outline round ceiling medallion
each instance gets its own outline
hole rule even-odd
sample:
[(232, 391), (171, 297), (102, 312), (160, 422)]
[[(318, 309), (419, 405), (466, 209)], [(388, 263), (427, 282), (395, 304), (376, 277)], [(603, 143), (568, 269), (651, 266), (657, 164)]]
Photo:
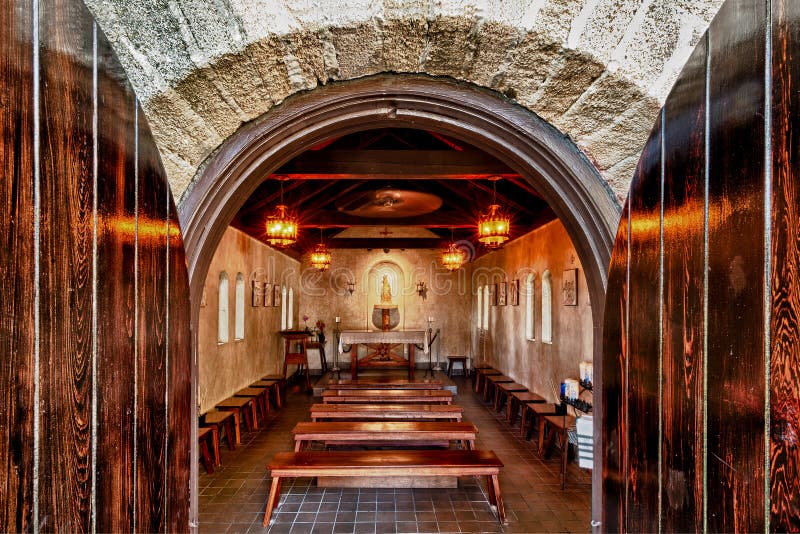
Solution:
[(442, 206), (442, 199), (436, 195), (419, 191), (385, 188), (381, 190), (358, 193), (336, 205), (339, 211), (355, 216), (367, 218), (402, 218), (413, 217), (433, 212)]

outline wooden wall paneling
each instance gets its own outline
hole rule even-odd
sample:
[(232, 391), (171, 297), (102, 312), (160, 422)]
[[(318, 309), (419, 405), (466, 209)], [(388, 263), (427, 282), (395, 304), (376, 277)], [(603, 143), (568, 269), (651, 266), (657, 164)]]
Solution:
[(92, 32), (93, 22), (81, 4), (70, 2), (40, 3), (41, 187), (41, 349), (40, 364), (41, 410), (39, 500), (39, 526), (45, 530), (85, 531), (90, 529), (91, 483), (91, 414), (92, 390), (93, 220)]
[(709, 31), (710, 80), (709, 85), (709, 225), (707, 359), (707, 503), (707, 526), (710, 531), (760, 531), (764, 529), (765, 423), (764, 297), (764, 101), (765, 25), (766, 4), (764, 0), (727, 0)]
[(34, 394), (34, 270), (35, 266), (34, 241), (33, 100), (31, 32), (33, 28), (32, 9), (29, 1), (0, 3), (0, 129), (0, 211), (3, 215), (0, 219), (0, 337), (0, 529), (11, 531), (32, 531), (33, 494)]
[(102, 531), (129, 532), (133, 529), (134, 480), (133, 475), (134, 449), (134, 423), (136, 350), (136, 279), (136, 248), (135, 103), (135, 96), (119, 67), (107, 41), (98, 29), (98, 228), (97, 259), (98, 281), (97, 294), (98, 336), (97, 340), (98, 420), (96, 484), (97, 524)]
[(660, 253), (661, 169), (661, 120), (658, 120), (640, 158), (630, 191), (630, 241), (629, 310), (628, 421), (629, 456), (628, 463), (627, 530), (633, 532), (656, 532), (659, 528), (658, 522), (659, 438), (659, 373), (659, 354), (660, 332), (659, 316), (660, 296)]
[(672, 90), (664, 108), (663, 291), (662, 390), (662, 419), (663, 423), (662, 454), (662, 529), (666, 532), (697, 532), (703, 530), (703, 452), (704, 424), (703, 420), (704, 314), (704, 278), (705, 264), (704, 241), (705, 219), (705, 84), (707, 44), (704, 36), (691, 56)]
[(770, 462), (770, 528), (774, 531), (800, 532), (800, 405), (800, 325), (800, 207), (800, 184), (797, 173), (800, 162), (800, 104), (796, 93), (800, 85), (800, 4), (794, 0), (772, 0), (772, 7), (772, 143), (771, 234), (770, 309)]
[(166, 339), (166, 315), (167, 297), (166, 293), (167, 245), (166, 233), (168, 192), (161, 174), (160, 158), (143, 113), (139, 112), (138, 127), (139, 214), (138, 219), (139, 261), (139, 291), (137, 395), (137, 420), (136, 527), (138, 531), (157, 532), (165, 530), (165, 476), (166, 454), (165, 443), (167, 422), (165, 397), (166, 379), (165, 356), (167, 352)]
[(604, 417), (603, 424), (603, 514), (602, 521), (604, 532), (622, 532), (625, 526), (625, 512), (627, 468), (626, 458), (627, 450), (627, 396), (628, 322), (628, 272), (629, 258), (628, 253), (629, 221), (628, 214), (629, 204), (625, 203), (617, 232), (614, 250), (610, 264), (605, 311), (605, 322), (603, 346), (604, 359), (602, 368)]
[(168, 475), (166, 489), (167, 497), (167, 530), (171, 532), (183, 531), (187, 529), (190, 491), (189, 476), (191, 465), (190, 455), (191, 443), (191, 427), (195, 424), (191, 412), (191, 349), (189, 292), (187, 262), (183, 247), (176, 208), (168, 191), (169, 211), (169, 332), (169, 369), (167, 383), (170, 393), (169, 420)]

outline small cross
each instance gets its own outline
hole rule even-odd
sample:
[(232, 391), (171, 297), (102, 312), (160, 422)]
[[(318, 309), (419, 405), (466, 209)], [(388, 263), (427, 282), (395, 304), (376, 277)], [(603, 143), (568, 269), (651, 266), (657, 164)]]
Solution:
[(388, 230), (388, 225), (387, 227), (386, 225), (384, 230), (378, 233), (385, 237), (389, 237), (387, 236), (394, 233)]

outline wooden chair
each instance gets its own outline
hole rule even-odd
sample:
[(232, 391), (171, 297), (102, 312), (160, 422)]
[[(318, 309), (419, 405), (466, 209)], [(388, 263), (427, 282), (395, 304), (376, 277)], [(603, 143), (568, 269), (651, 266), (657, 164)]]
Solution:
[(268, 464), (272, 480), (262, 526), (267, 527), (279, 499), (282, 480), (288, 477), (362, 477), (377, 478), (459, 476), (487, 476), (489, 504), (496, 507), (499, 523), (506, 524), (506, 518), (499, 483), (499, 472), (503, 465), (493, 451), (465, 450), (439, 450), (411, 451), (392, 451), (390, 455), (383, 451), (341, 451), (277, 453)]

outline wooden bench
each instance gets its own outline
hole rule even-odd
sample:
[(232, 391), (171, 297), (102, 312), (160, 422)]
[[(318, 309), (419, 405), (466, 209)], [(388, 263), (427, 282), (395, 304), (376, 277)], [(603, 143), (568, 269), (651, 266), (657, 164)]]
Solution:
[[(216, 427), (202, 427), (198, 429), (198, 435), (200, 454), (200, 459), (208, 474), (214, 474), (214, 466), (220, 465), (219, 457), (219, 449), (218, 445), (219, 439)], [(208, 442), (209, 439), (211, 439), (215, 453), (214, 455), (216, 458), (212, 459), (209, 451)]]
[(372, 420), (408, 420), (429, 419), (462, 421), (463, 408), (456, 405), (420, 404), (315, 404), (310, 407), (310, 415), (313, 422), (321, 419)]
[(238, 412), (234, 411), (224, 411), (212, 410), (203, 415), (202, 426), (213, 426), (217, 428), (219, 435), (222, 434), (221, 430), (225, 431), (226, 438), (229, 450), (235, 450), (237, 444), (241, 444), (240, 427)]
[(336, 390), (357, 389), (443, 389), (443, 383), (438, 380), (426, 380), (410, 381), (407, 379), (385, 378), (373, 378), (371, 379), (345, 380), (335, 380), (331, 381), (326, 385), (326, 389)]
[(499, 484), (499, 473), (503, 465), (493, 451), (480, 450), (431, 450), (427, 451), (392, 451), (390, 455), (383, 451), (342, 451), (277, 453), (268, 464), (272, 481), (264, 516), (263, 526), (267, 527), (279, 499), (282, 479), (300, 477), (366, 477), (388, 479), (400, 477), (487, 476), (489, 503), (496, 507), (499, 522), (505, 525), (506, 519)]
[(448, 390), (391, 390), (325, 390), (322, 395), (323, 403), (438, 403), (451, 404), (453, 393)]
[[(543, 435), (542, 433), (543, 417), (549, 415), (556, 415), (558, 409), (557, 405), (550, 403), (538, 403), (534, 404), (529, 404), (524, 406), (523, 416), (521, 424), (523, 428), (521, 436), (529, 440), (532, 436), (534, 429), (538, 427), (538, 443), (537, 450), (541, 451), (543, 444)], [(527, 426), (527, 420), (530, 416), (530, 424)]]
[(262, 380), (270, 381), (272, 380), (277, 381), (278, 385), (274, 390), (276, 398), (275, 397), (276, 406), (281, 409), (282, 405), (282, 402), (285, 397), (285, 393), (286, 381), (282, 375), (276, 374), (262, 376)]
[(230, 397), (218, 403), (214, 406), (219, 410), (226, 411), (235, 411), (239, 412), (239, 420), (244, 419), (245, 425), (248, 431), (258, 429), (257, 425), (256, 406), (252, 397)]
[(497, 383), (513, 383), (514, 381), (512, 378), (501, 374), (502, 375), (485, 375), (483, 382), (483, 402), (490, 402), (494, 394)]
[(507, 419), (510, 425), (514, 426), (518, 412), (525, 411), (525, 405), (533, 403), (545, 403), (546, 399), (540, 395), (529, 391), (511, 392), (507, 405)]
[(448, 377), (452, 377), (455, 366), (455, 364), (460, 364), (461, 368), (462, 376), (468, 376), (467, 367), (467, 356), (448, 356), (447, 375)]
[(301, 451), (313, 441), (322, 441), (326, 444), (363, 444), (378, 445), (382, 444), (401, 445), (431, 445), (442, 444), (446, 446), (452, 441), (460, 442), (467, 449), (473, 449), (477, 430), (473, 423), (454, 422), (406, 421), (358, 422), (336, 421), (332, 422), (299, 422), (293, 429), (296, 452)]
[(562, 479), (561, 490), (565, 487), (567, 461), (569, 449), (568, 434), (568, 430), (576, 428), (576, 417), (569, 415), (547, 415), (542, 418), (540, 428), (540, 443), (544, 434), (547, 433), (547, 438), (540, 452), (547, 459), (557, 438), (560, 446), (562, 457)]
[(249, 397), (253, 398), (258, 411), (261, 412), (261, 416), (265, 419), (269, 416), (269, 402), (267, 397), (269, 389), (257, 387), (247, 387), (249, 388), (244, 388), (234, 393), (233, 397)]
[(251, 384), (250, 387), (259, 388), (263, 388), (267, 390), (266, 397), (267, 403), (271, 394), (273, 397), (276, 408), (281, 408), (282, 404), (281, 399), (281, 381), (276, 379), (262, 379)]
[(521, 384), (514, 382), (504, 382), (495, 384), (494, 406), (495, 412), (500, 412), (503, 406), (512, 392), (523, 392), (528, 391), (528, 388)]
[(486, 376), (493, 375), (502, 375), (501, 372), (489, 366), (482, 365), (478, 366), (472, 366), (475, 373), (474, 384), (474, 392), (477, 394), (482, 392), (483, 388), (483, 382)]

